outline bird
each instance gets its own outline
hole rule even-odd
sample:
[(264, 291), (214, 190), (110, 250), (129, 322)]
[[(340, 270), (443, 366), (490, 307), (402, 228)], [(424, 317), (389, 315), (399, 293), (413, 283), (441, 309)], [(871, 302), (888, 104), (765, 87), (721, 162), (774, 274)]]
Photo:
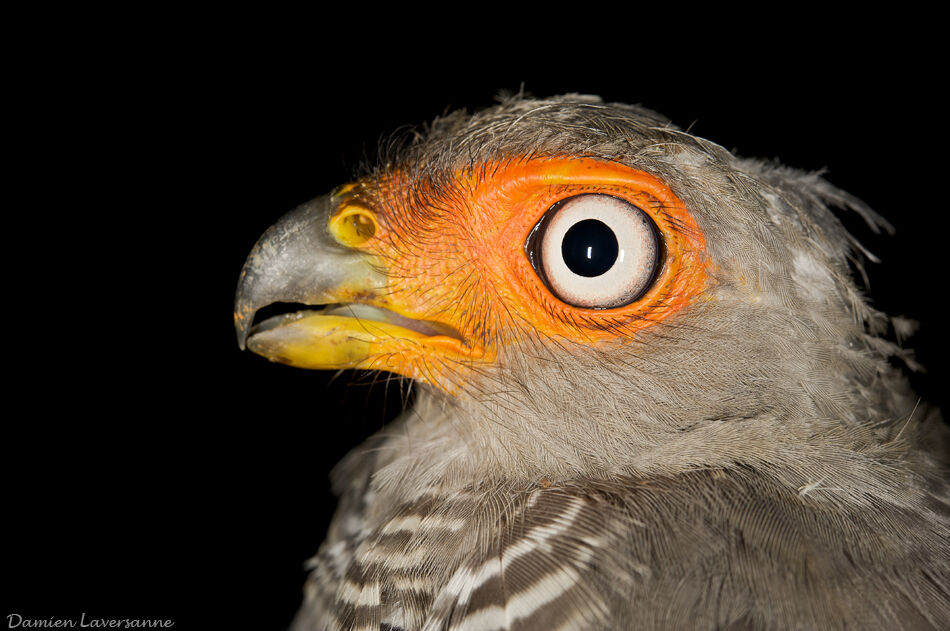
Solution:
[[(475, 113), (459, 109), (382, 143), (377, 162), (364, 166), (352, 181), (291, 211), (261, 236), (242, 269), (233, 312), (239, 345), (271, 360), (307, 369), (371, 371), (412, 388), (413, 404), (339, 463), (331, 476), (340, 501), (325, 540), (312, 560), (294, 630), (633, 629), (950, 629), (950, 438), (939, 411), (913, 393), (905, 373), (914, 358), (898, 341), (913, 325), (872, 308), (858, 280), (871, 254), (844, 226), (839, 215), (852, 212), (875, 231), (891, 229), (884, 217), (818, 174), (740, 155), (681, 129), (655, 111), (577, 93), (537, 99), (519, 92)], [(255, 322), (256, 313), (275, 302), (297, 309)]]

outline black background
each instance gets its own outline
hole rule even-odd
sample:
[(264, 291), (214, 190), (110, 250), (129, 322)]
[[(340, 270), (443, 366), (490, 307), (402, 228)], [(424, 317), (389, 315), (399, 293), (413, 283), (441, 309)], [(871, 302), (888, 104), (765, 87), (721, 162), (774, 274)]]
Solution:
[(872, 33), (854, 23), (817, 28), (812, 22), (773, 38), (776, 24), (685, 34), (664, 17), (664, 28), (610, 28), (609, 38), (588, 23), (579, 35), (570, 20), (528, 29), (499, 21), (473, 32), (413, 25), (371, 30), (355, 16), (317, 22), (262, 23), (247, 15), (164, 22), (128, 19), (120, 30), (69, 37), (67, 46), (47, 47), (69, 24), (20, 44), (8, 65), (7, 86), (17, 113), (9, 126), (20, 160), (11, 169), (7, 275), (7, 411), (3, 429), (4, 519), (6, 523), (4, 611), (30, 617), (172, 618), (178, 628), (284, 628), (300, 600), (304, 560), (316, 551), (334, 507), (326, 476), (333, 463), (400, 409), (401, 393), (384, 382), (291, 369), (238, 350), (230, 318), (234, 288), (243, 260), (259, 235), (285, 211), (345, 181), (381, 136), (404, 124), (418, 124), (451, 109), (488, 107), (499, 90), (524, 90), (539, 96), (568, 92), (597, 93), (609, 101), (641, 103), (742, 155), (775, 159), (806, 170), (826, 169), (830, 181), (864, 199), (897, 226), (895, 238), (875, 235), (852, 217), (846, 222), (884, 263), (868, 266), (875, 306), (922, 321), (922, 330), (909, 342), (930, 372), (913, 378), (923, 396), (944, 405), (946, 335), (942, 319), (946, 238), (944, 69), (922, 17)]

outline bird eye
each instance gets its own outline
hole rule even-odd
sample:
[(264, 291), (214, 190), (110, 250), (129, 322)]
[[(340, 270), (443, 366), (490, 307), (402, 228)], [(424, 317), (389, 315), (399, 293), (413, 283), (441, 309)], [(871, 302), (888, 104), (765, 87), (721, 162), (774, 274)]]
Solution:
[(536, 225), (526, 243), (526, 250), (533, 267), (551, 291), (564, 302), (579, 307), (599, 309), (615, 308), (631, 303), (644, 293), (654, 278), (659, 258), (659, 246), (655, 226), (647, 214), (632, 204), (612, 196), (591, 194), (572, 197), (555, 204)]

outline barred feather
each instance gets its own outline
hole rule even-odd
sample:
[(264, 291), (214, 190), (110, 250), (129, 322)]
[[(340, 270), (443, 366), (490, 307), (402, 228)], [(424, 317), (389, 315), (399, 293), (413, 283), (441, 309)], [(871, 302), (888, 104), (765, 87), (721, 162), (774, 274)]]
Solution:
[[(312, 596), (301, 613), (297, 629), (422, 629), (429, 631), (508, 629), (589, 629), (848, 628), (939, 629), (950, 614), (950, 596), (945, 587), (950, 579), (950, 537), (946, 528), (933, 528), (950, 516), (946, 505), (937, 505), (934, 512), (913, 513), (883, 504), (874, 512), (834, 509), (781, 487), (762, 472), (740, 469), (729, 472), (697, 472), (670, 478), (580, 481), (567, 485), (507, 490), (504, 504), (488, 490), (402, 507), (363, 541), (346, 560), (346, 573), (336, 582), (325, 581), (329, 574), (314, 573), (314, 592), (333, 594), (334, 606), (319, 619), (313, 610), (322, 599)], [(330, 550), (339, 544), (327, 543), (321, 554), (321, 563), (338, 563)]]
[[(495, 364), (455, 374), (451, 365), (437, 367), (461, 392), (456, 398), (423, 387), (412, 410), (343, 462), (334, 477), (342, 503), (326, 540), (314, 560), (295, 631), (377, 629), (412, 631), (592, 629), (950, 629), (950, 493), (947, 431), (937, 412), (920, 403), (892, 361), (907, 353), (881, 336), (888, 319), (868, 306), (848, 270), (864, 251), (833, 214), (831, 206), (855, 212), (876, 228), (889, 226), (865, 205), (814, 175), (734, 156), (721, 147), (678, 130), (652, 111), (570, 94), (542, 102), (516, 97), (482, 113), (449, 115), (393, 150), (366, 181), (381, 182), (397, 169), (404, 184), (373, 200), (373, 207), (412, 239), (401, 244), (403, 256), (416, 256), (445, 231), (465, 239), (464, 218), (450, 213), (463, 185), (454, 178), (461, 169), (477, 182), (488, 165), (547, 156), (579, 156), (621, 163), (662, 178), (688, 207), (705, 235), (712, 278), (702, 298), (681, 313), (613, 344), (594, 347), (583, 341), (593, 322), (573, 321), (578, 339), (550, 338), (525, 328), (500, 291), (471, 269), (446, 270), (445, 284), (458, 289), (455, 303), (432, 307), (468, 317), (478, 335), (500, 349)], [(602, 325), (623, 337), (627, 324), (619, 320)]]

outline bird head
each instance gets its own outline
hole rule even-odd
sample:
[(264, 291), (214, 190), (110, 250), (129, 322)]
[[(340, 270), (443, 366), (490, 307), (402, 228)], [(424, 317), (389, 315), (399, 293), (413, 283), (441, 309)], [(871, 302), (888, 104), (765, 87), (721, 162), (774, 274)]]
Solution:
[[(434, 450), (462, 437), (458, 461), (477, 460), (482, 468), (554, 476), (583, 472), (697, 466), (746, 458), (751, 451), (767, 459), (804, 436), (847, 436), (847, 441), (868, 440), (882, 421), (906, 414), (907, 396), (882, 395), (904, 387), (886, 360), (896, 349), (878, 337), (886, 318), (867, 307), (848, 266), (863, 252), (832, 212), (831, 206), (858, 212), (873, 228), (887, 224), (863, 204), (816, 175), (738, 157), (715, 144), (681, 131), (653, 111), (571, 94), (541, 101), (516, 97), (476, 114), (456, 113), (439, 119), (384, 156), (380, 165), (357, 180), (291, 211), (261, 237), (242, 271), (234, 313), (240, 343), (266, 358), (304, 368), (384, 370), (423, 384), (425, 416)], [(253, 324), (255, 312), (272, 302), (303, 303), (313, 307)]]

